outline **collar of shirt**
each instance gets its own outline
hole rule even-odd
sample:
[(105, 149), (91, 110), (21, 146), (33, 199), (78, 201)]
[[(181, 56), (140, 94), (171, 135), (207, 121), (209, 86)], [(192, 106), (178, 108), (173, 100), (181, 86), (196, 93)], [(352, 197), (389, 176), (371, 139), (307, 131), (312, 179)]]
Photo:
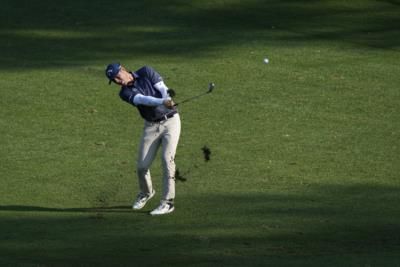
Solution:
[(135, 72), (130, 72), (135, 79), (139, 78), (139, 75)]
[(139, 74), (138, 74), (135, 72), (129, 71), (129, 72), (134, 78), (134, 80), (132, 84), (130, 85), (124, 86), (127, 88), (134, 88), (134, 86), (136, 82), (137, 79), (140, 78)]

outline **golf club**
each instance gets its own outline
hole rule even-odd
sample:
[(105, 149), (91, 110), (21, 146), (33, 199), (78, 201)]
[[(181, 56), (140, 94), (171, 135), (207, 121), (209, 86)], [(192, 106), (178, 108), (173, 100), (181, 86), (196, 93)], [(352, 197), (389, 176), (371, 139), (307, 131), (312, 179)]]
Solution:
[(200, 94), (199, 95), (188, 98), (178, 103), (174, 103), (176, 104), (173, 106), (178, 106), (180, 104), (191, 101), (192, 100), (196, 99), (207, 94), (211, 93), (215, 87), (215, 84), (212, 82), (210, 82), (208, 87), (208, 91), (204, 93)]

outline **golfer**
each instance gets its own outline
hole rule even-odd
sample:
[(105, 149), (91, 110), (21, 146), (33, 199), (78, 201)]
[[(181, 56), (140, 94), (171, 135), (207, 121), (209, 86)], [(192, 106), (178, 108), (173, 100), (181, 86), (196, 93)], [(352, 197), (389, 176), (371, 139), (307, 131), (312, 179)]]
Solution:
[(175, 155), (179, 139), (181, 126), (179, 114), (174, 106), (174, 103), (167, 93), (168, 88), (163, 81), (162, 77), (152, 68), (148, 66), (144, 66), (136, 71), (129, 71), (118, 63), (112, 63), (107, 66), (105, 72), (110, 84), (113, 82), (122, 87), (119, 93), (120, 98), (136, 107), (144, 121), (144, 126), (137, 161), (137, 171), (140, 191), (135, 202), (133, 204), (133, 210), (141, 210), (145, 205), (155, 194), (152, 184), (152, 180), (149, 168), (155, 158), (158, 148), (162, 146), (163, 186), (163, 191), (160, 205), (149, 214), (154, 215), (161, 215), (170, 213), (174, 211), (175, 185)]

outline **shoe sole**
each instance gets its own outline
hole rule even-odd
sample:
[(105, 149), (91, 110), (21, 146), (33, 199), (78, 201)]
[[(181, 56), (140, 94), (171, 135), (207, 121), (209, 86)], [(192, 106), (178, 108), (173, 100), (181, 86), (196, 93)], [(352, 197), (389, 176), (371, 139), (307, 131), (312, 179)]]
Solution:
[(138, 208), (134, 208), (136, 207), (132, 206), (133, 211), (134, 210), (141, 210), (143, 207), (144, 209), (144, 207), (151, 198), (154, 197), (155, 193), (155, 190), (153, 190), (153, 195), (152, 193), (142, 207)]

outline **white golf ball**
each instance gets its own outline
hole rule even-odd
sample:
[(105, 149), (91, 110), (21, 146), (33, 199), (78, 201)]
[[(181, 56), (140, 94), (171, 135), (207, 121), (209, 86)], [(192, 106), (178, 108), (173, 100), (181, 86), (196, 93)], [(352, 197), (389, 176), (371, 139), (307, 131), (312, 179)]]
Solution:
[(263, 60), (265, 64), (268, 64), (269, 63), (269, 59), (268, 58), (264, 58), (264, 60)]

